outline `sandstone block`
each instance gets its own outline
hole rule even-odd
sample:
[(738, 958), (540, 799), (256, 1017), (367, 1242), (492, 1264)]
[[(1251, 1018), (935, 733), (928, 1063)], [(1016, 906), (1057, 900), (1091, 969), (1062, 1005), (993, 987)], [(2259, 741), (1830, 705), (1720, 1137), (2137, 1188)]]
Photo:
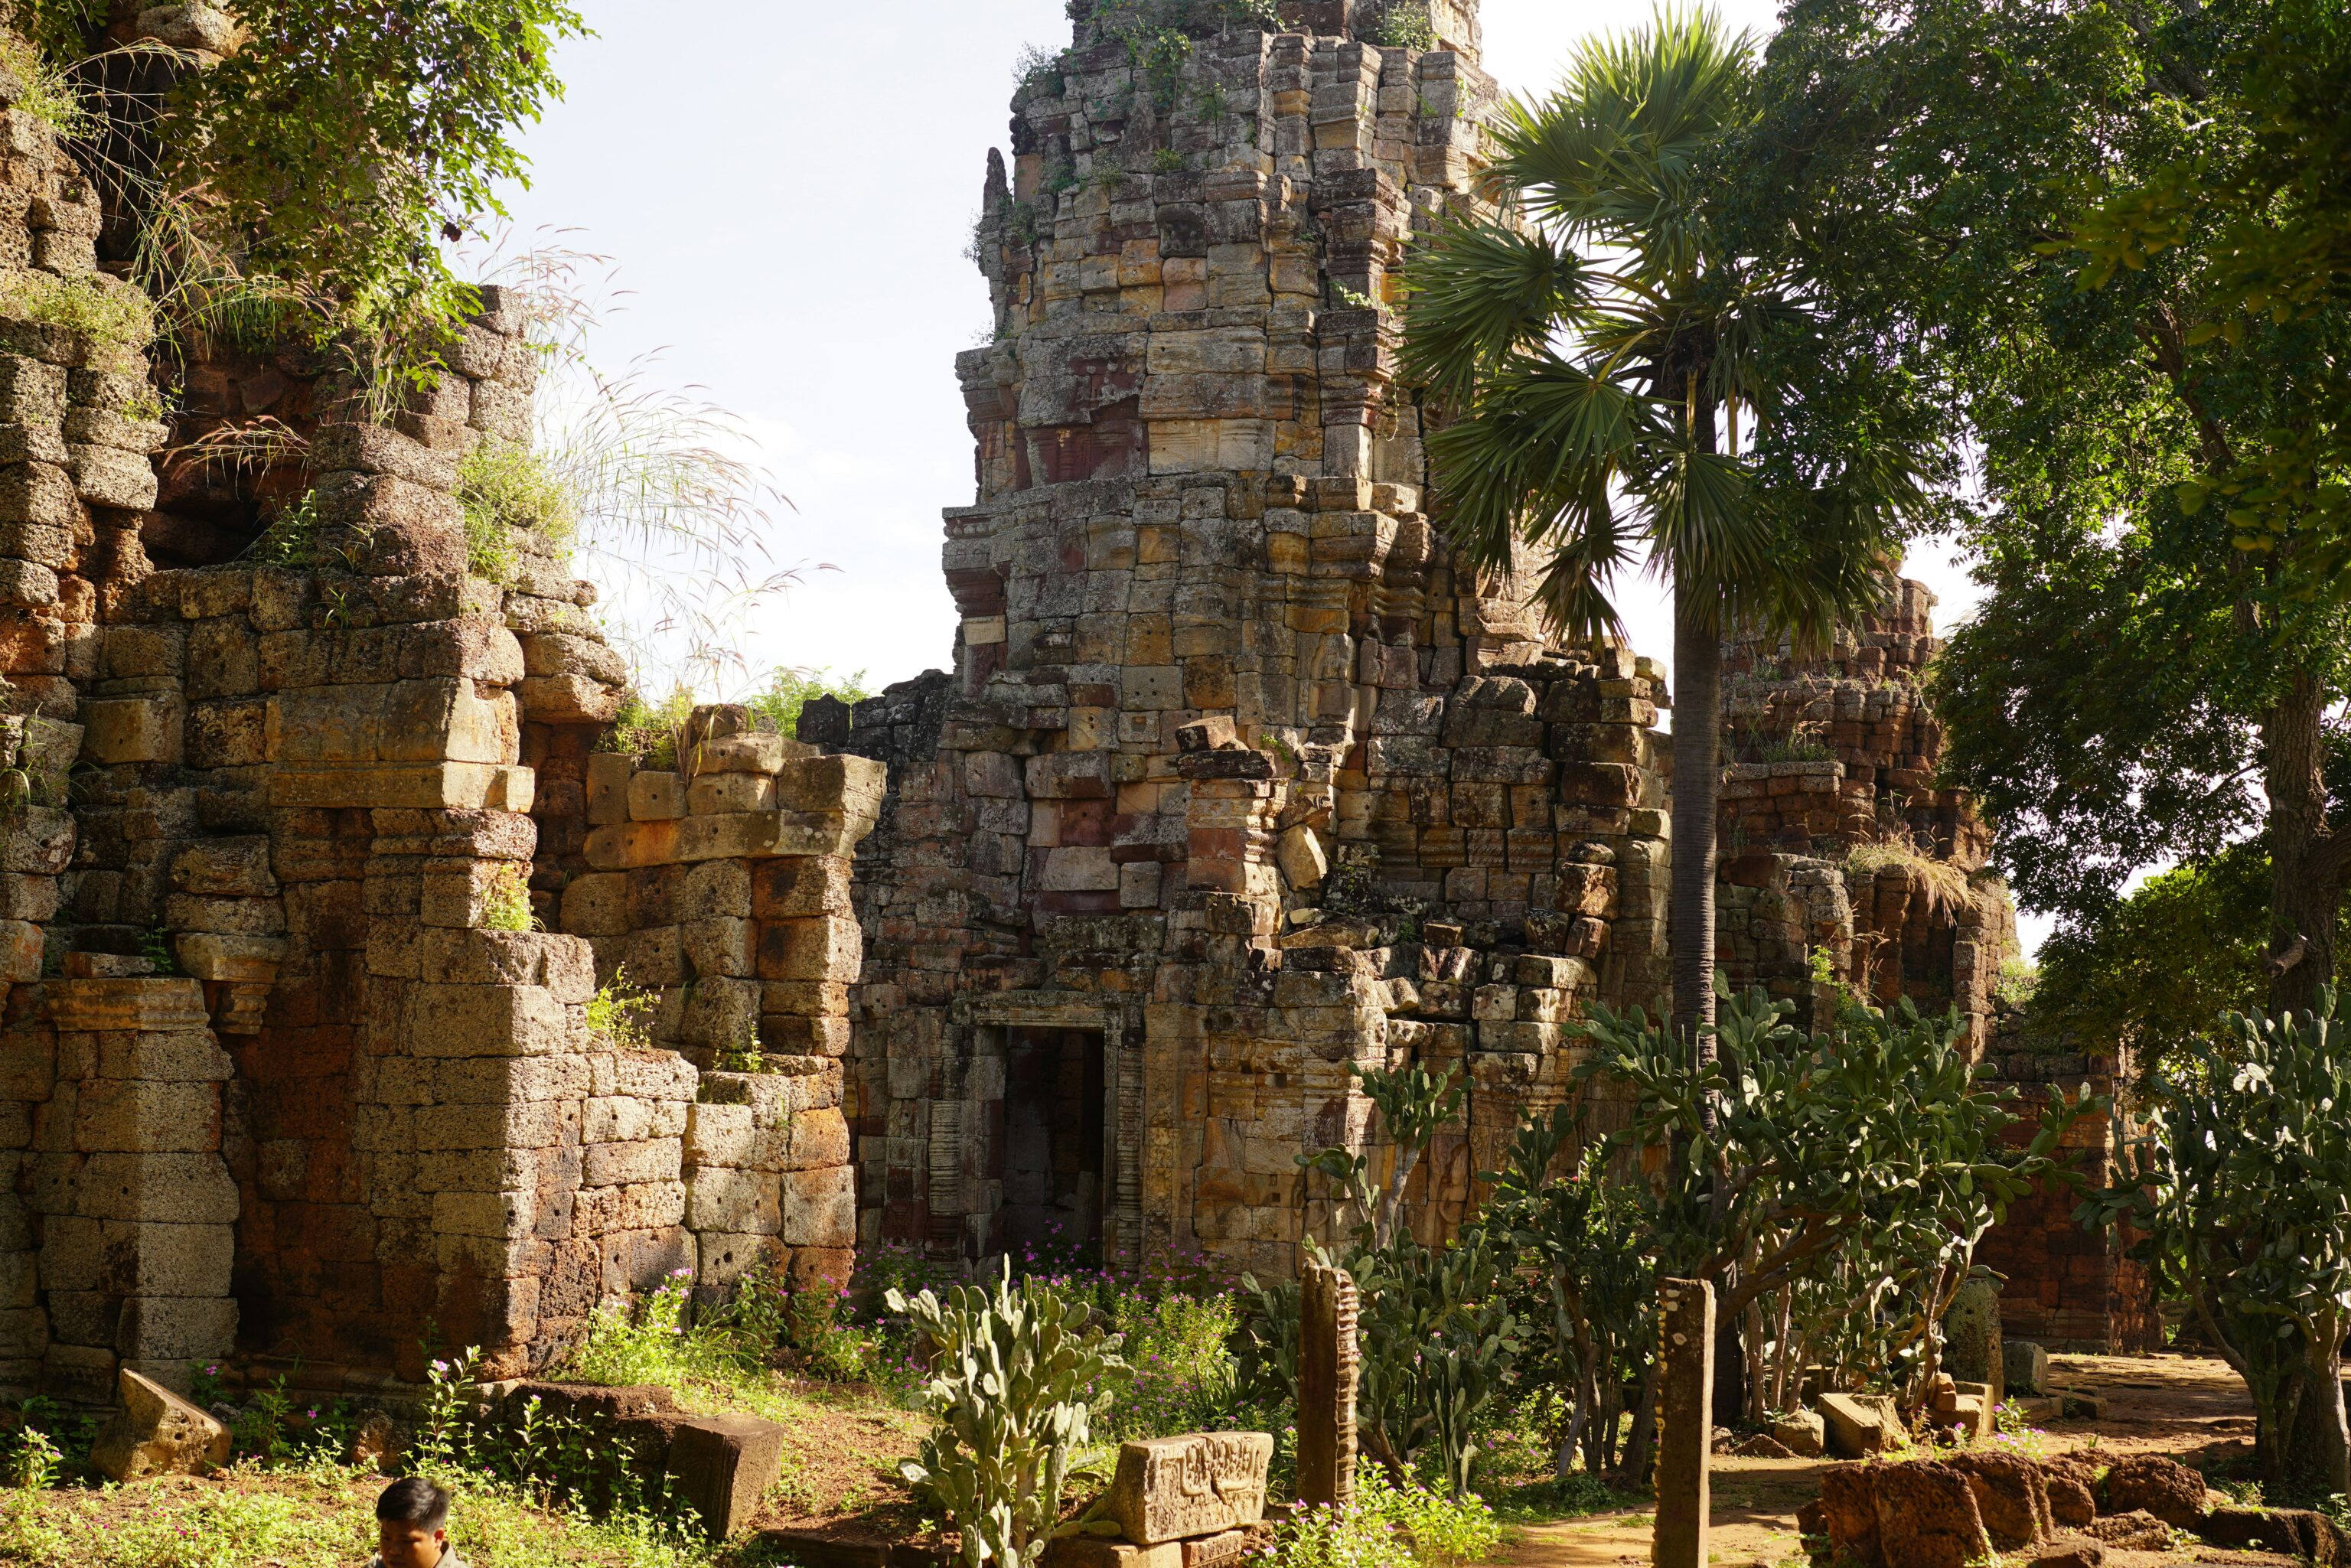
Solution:
[(84, 754), (91, 761), (103, 765), (128, 763), (165, 763), (180, 761), (184, 733), (185, 706), (176, 695), (159, 695), (91, 700), (83, 705)]
[(121, 1406), (101, 1429), (92, 1445), (91, 1464), (112, 1480), (121, 1483), (163, 1473), (200, 1473), (227, 1464), (232, 1438), (226, 1426), (148, 1377), (125, 1369), (119, 1379)]
[(771, 920), (760, 924), (757, 972), (763, 979), (852, 983), (858, 977), (862, 957), (862, 933), (855, 922), (844, 917)]
[(99, 1079), (82, 1085), (78, 1099), (74, 1131), (75, 1147), (89, 1153), (196, 1153), (218, 1149), (220, 1137), (220, 1090), (212, 1082), (158, 1082)]
[(688, 1168), (747, 1167), (756, 1165), (763, 1138), (755, 1127), (749, 1105), (697, 1103), (689, 1108), (684, 1158)]
[(1826, 1435), (1825, 1423), (1821, 1415), (1813, 1411), (1798, 1411), (1775, 1420), (1771, 1428), (1772, 1437), (1798, 1457), (1819, 1458), (1824, 1450)]
[(234, 1228), (225, 1225), (177, 1225), (149, 1222), (101, 1221), (96, 1289), (118, 1294), (200, 1298), (226, 1297), (235, 1251)]
[(760, 993), (753, 981), (712, 977), (697, 979), (689, 988), (681, 1024), (681, 1037), (686, 1044), (711, 1049), (745, 1043), (756, 1039)]
[(628, 821), (628, 793), (633, 764), (630, 758), (614, 754), (599, 752), (588, 758), (585, 776), (587, 821), (595, 827)]
[(786, 1435), (783, 1427), (752, 1416), (726, 1416), (695, 1419), (676, 1427), (667, 1459), (672, 1495), (696, 1511), (712, 1540), (725, 1540), (749, 1523), (766, 1492), (780, 1477)]
[(577, 1050), (583, 1034), (585, 1024), (577, 1008), (567, 1006), (553, 990), (539, 986), (455, 985), (423, 982), (411, 988), (409, 998), (409, 1039), (413, 1053), (423, 1057), (533, 1056)]
[(123, 1301), (114, 1347), (124, 1360), (175, 1360), (225, 1355), (234, 1350), (238, 1315), (237, 1302), (224, 1296), (204, 1298), (132, 1296)]
[(158, 479), (153, 465), (143, 455), (107, 445), (68, 445), (68, 466), (78, 496), (93, 506), (141, 511), (153, 507), (158, 495)]
[(583, 936), (619, 936), (630, 931), (627, 876), (622, 873), (597, 873), (575, 877), (563, 890), (559, 916), (564, 932)]
[(686, 922), (679, 928), (685, 959), (697, 977), (747, 978), (757, 973), (758, 928), (749, 919), (716, 916)]
[(1898, 1408), (1889, 1396), (1822, 1394), (1816, 1404), (1826, 1425), (1830, 1451), (1843, 1457), (1865, 1458), (1895, 1446), (1903, 1432)]
[(783, 1229), (779, 1183), (773, 1174), (754, 1170), (713, 1166), (694, 1171), (687, 1179), (686, 1225), (697, 1232), (710, 1231), (753, 1235), (777, 1235)]
[(1266, 1433), (1221, 1432), (1130, 1442), (1122, 1446), (1116, 1472), (1104, 1500), (1104, 1512), (1117, 1520), (1126, 1539), (1143, 1546), (1251, 1526), (1261, 1521), (1273, 1439)]
[[(75, 520), (76, 492), (71, 476), (63, 467), (39, 463), (22, 463), (0, 470), (0, 523), (23, 524), (70, 531)], [(8, 395), (0, 388), (0, 402)]]
[(854, 1170), (847, 1166), (827, 1169), (785, 1173), (780, 1179), (780, 1239), (791, 1247), (842, 1248), (855, 1246)]
[(89, 1218), (152, 1221), (181, 1224), (231, 1224), (239, 1217), (238, 1191), (217, 1154), (129, 1154), (114, 1152), (93, 1154), (68, 1179), (68, 1206), (52, 1205), (51, 1213), (69, 1212)]
[(629, 817), (635, 821), (653, 821), (674, 820), (686, 815), (685, 781), (676, 773), (645, 771), (632, 775), (628, 784)]

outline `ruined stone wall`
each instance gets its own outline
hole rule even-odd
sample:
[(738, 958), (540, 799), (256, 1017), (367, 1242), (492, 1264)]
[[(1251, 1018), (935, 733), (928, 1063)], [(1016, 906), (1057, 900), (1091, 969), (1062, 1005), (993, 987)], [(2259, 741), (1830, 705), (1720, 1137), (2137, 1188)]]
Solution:
[[(2053, 1351), (2143, 1352), (2161, 1347), (2164, 1326), (2156, 1307), (2153, 1281), (2145, 1266), (2126, 1255), (2137, 1238), (2124, 1230), (2087, 1230), (2074, 1218), (2081, 1191), (2069, 1186), (2045, 1182), (2014, 1206), (1978, 1248), (1977, 1261), (2008, 1277), (2000, 1297), (2003, 1335), (2035, 1342)], [(2013, 1142), (2028, 1140), (2049, 1093), (2094, 1096), (2105, 1102), (2110, 1109), (2085, 1118), (2069, 1131), (2059, 1156), (2094, 1189), (2112, 1186), (2117, 1175), (2113, 1153), (2114, 1116), (2128, 1116), (2138, 1068), (2127, 1050), (2101, 1051), (2035, 1028), (2026, 1011), (1998, 1007), (1982, 1071), (2018, 1091), (2024, 1124), (2011, 1130)]]
[[(613, 816), (590, 778), (632, 791), (629, 759), (596, 754), (626, 676), (553, 540), (517, 528), (494, 549), (469, 548), (456, 468), (475, 443), (526, 441), (537, 365), (519, 298), (495, 287), (449, 352), (444, 374), (375, 423), (358, 386), (301, 349), (224, 348), (182, 361), (22, 317), (57, 279), (119, 305), (131, 287), (94, 268), (100, 206), (47, 130), (14, 110), (1, 120), (0, 446), (0, 1127), (9, 1175), (0, 1215), (0, 1385), (103, 1403), (121, 1365), (183, 1385), (192, 1359), (333, 1390), (420, 1377), (427, 1347), (480, 1346), (492, 1375), (540, 1367), (599, 1310), (690, 1268), (713, 1290), (759, 1266), (841, 1280), (852, 1224), (838, 1055), (856, 942), (846, 866), (877, 807), (879, 772), (769, 737), (722, 739), (726, 715), (696, 715), (708, 743), (669, 785), (679, 810)], [(588, 1004), (622, 956), (610, 937), (616, 887), (622, 934), (674, 956), (648, 1040), (591, 1031)], [(739, 1071), (715, 1071), (697, 1018), (751, 1019)]]
[(1921, 583), (1891, 579), (1884, 608), (1840, 632), (1826, 653), (1805, 655), (1781, 643), (1734, 642), (1726, 648), (1726, 761), (1720, 817), (1722, 886), (1718, 919), (1719, 956), (1736, 984), (1756, 983), (1811, 1005), (1811, 952), (1828, 948), (1836, 978), (1884, 1004), (1907, 997), (1929, 1012), (1957, 1006), (1977, 1053), (1987, 1048), (2000, 969), (2018, 953), (2014, 910), (2003, 884), (1985, 871), (1991, 834), (1963, 790), (1937, 787), (1944, 736), (1921, 683), (1938, 645), (1932, 628), (1933, 596)]

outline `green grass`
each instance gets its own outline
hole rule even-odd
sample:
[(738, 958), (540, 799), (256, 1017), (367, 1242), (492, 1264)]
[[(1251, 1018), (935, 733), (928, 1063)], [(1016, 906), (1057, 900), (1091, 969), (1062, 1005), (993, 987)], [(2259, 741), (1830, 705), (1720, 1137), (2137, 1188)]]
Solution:
[[(132, 1486), (14, 1491), (0, 1499), (0, 1561), (45, 1568), (244, 1568), (265, 1563), (282, 1568), (353, 1568), (374, 1550), (373, 1503), (385, 1480), (370, 1470), (319, 1464), (299, 1470), (269, 1470), (247, 1462), (205, 1480), (175, 1478)], [(451, 1522), (452, 1542), (472, 1568), (538, 1568), (558, 1562), (599, 1568), (744, 1568), (758, 1560), (742, 1548), (716, 1547), (634, 1519), (593, 1520), (467, 1474), (436, 1476), (456, 1494)]]

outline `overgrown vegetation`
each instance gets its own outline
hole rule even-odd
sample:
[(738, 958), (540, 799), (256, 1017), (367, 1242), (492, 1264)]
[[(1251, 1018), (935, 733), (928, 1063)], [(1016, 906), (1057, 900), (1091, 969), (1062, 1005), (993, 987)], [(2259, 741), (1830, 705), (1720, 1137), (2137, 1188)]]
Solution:
[(2142, 1239), (2135, 1249), (2167, 1288), (2189, 1304), (2204, 1337), (2243, 1379), (2257, 1411), (2255, 1447), (2269, 1495), (2321, 1497), (2351, 1493), (2351, 1438), (2343, 1396), (2343, 1347), (2351, 1314), (2351, 1019), (2331, 988), (2310, 1014), (2264, 1017), (2229, 1013), (2218, 1030), (2176, 1044), (2152, 1075), (2145, 1135), (2117, 1134), (2116, 1185), (2083, 1206), (2085, 1222), (2126, 1225)]

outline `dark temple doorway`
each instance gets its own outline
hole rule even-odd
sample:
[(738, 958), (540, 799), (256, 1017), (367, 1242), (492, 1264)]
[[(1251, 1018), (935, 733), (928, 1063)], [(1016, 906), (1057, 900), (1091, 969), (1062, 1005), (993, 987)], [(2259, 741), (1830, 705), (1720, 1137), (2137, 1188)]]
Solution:
[(1096, 1262), (1102, 1256), (1105, 1116), (1104, 1036), (1100, 1030), (1051, 1028), (1014, 1028), (1007, 1041), (1004, 1116), (1002, 1234), (1007, 1249), (1017, 1255), (1029, 1249), (1054, 1259)]

